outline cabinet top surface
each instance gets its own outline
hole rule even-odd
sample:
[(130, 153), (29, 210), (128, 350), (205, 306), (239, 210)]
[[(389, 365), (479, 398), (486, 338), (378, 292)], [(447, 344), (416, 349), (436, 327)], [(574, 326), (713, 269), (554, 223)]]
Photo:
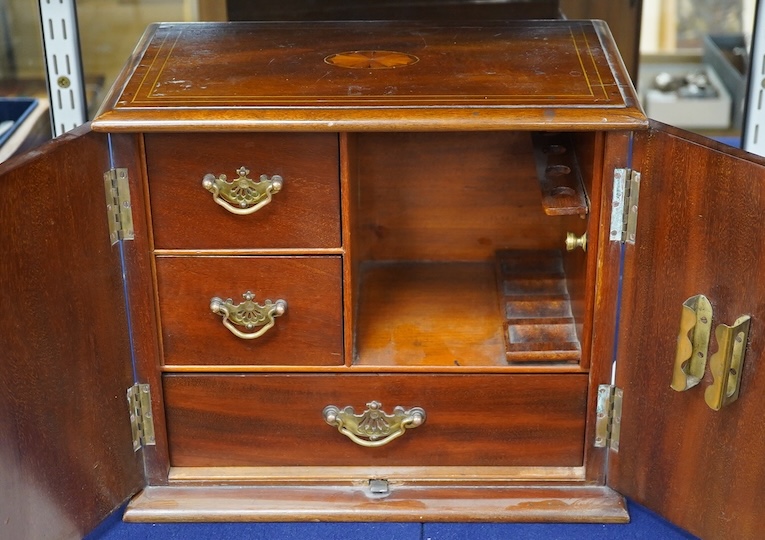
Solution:
[(549, 20), (458, 25), (390, 22), (280, 23), (214, 23), (156, 24), (149, 28), (92, 125), (98, 131), (243, 130), (379, 130), (616, 129), (644, 127), (646, 121), (607, 28), (602, 22)]

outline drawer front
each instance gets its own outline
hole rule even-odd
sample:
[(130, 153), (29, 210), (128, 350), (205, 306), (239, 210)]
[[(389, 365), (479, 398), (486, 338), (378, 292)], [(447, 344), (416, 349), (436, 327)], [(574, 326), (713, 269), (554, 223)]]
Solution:
[[(330, 248), (340, 246), (340, 209), (338, 136), (334, 134), (237, 133), (233, 134), (150, 134), (145, 137), (150, 196), (156, 249), (209, 249)], [(237, 172), (242, 166), (250, 171), (248, 178), (257, 182), (262, 174), (270, 178), (277, 174), (284, 180), (280, 190), (271, 194), (271, 201), (247, 215), (236, 214), (214, 200), (213, 194), (203, 186), (203, 179), (208, 173), (217, 178), (223, 173), (229, 182), (238, 178)], [(229, 208), (237, 208), (236, 204), (226, 203)]]
[[(582, 466), (583, 460), (587, 375), (460, 375), (340, 374), (174, 375), (164, 377), (164, 395), (172, 466), (408, 466)], [(379, 448), (362, 447), (325, 422), (322, 412), (327, 405), (352, 406), (360, 414), (375, 399), (388, 414), (397, 406), (425, 409), (426, 422)]]
[[(205, 365), (343, 365), (342, 295), (341, 290), (342, 268), (340, 257), (241, 257), (157, 257), (156, 264), (164, 359), (165, 364)], [(233, 323), (236, 319), (233, 312), (227, 321), (233, 330), (243, 333), (247, 339), (237, 336), (225, 325), (221, 310), (217, 315), (211, 309), (211, 300), (217, 297), (224, 301), (230, 297), (235, 306), (244, 302), (243, 296), (248, 290), (255, 295), (254, 302), (264, 307), (266, 300), (286, 302), (286, 309), (281, 316), (271, 315), (265, 322), (250, 329)], [(253, 339), (248, 337), (259, 332), (272, 322), (272, 326)]]

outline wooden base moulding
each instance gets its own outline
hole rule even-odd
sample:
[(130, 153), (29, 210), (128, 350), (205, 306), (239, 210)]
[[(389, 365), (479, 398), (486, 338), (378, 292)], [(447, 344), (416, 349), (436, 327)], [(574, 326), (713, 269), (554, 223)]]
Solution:
[(372, 494), (367, 486), (255, 487), (230, 486), (226, 487), (148, 487), (131, 501), (124, 516), (125, 521), (143, 522), (212, 521), (243, 522), (266, 521), (389, 521), (470, 522), (481, 521), (504, 522), (541, 522), (556, 521), (588, 523), (624, 523), (629, 521), (625, 500), (616, 492), (606, 487), (420, 487), (403, 485), (393, 486), (387, 495)]

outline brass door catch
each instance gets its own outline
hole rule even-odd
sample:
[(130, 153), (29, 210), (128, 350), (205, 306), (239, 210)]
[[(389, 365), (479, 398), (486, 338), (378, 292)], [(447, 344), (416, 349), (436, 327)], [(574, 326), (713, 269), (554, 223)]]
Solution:
[[(674, 364), (671, 388), (679, 392), (688, 390), (699, 384), (705, 375), (712, 326), (713, 310), (711, 303), (704, 295), (696, 295), (686, 300), (683, 305)], [(716, 411), (738, 399), (742, 372), (751, 319), (747, 314), (739, 317), (732, 326), (720, 324), (714, 329), (718, 348), (709, 360), (710, 371), (714, 381), (705, 391), (705, 400), (708, 406)]]
[(707, 357), (712, 325), (713, 309), (709, 300), (703, 295), (696, 295), (688, 299), (683, 303), (675, 359), (671, 388), (678, 392), (685, 391), (699, 384), (704, 376), (707, 362)]
[(713, 384), (705, 390), (705, 400), (709, 407), (715, 410), (719, 410), (723, 407), (737, 400), (739, 395), (741, 375), (751, 319), (749, 316), (740, 316), (732, 326), (721, 324), (717, 326), (715, 333), (719, 348), (710, 360), (710, 370), (714, 379)]

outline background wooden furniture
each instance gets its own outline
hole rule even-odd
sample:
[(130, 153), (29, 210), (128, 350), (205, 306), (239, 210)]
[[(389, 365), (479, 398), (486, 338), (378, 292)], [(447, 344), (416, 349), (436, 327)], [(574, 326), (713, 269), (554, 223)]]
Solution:
[(455, 21), (484, 20), (542, 19), (546, 18), (599, 19), (607, 22), (632, 80), (637, 81), (642, 0), (510, 0), (483, 2), (456, 0), (379, 0), (375, 1), (357, 0), (310, 1), (301, 0), (282, 2), (274, 2), (270, 0), (226, 0), (224, 9), (210, 5), (201, 12), (200, 20), (258, 21), (349, 20), (450, 20)]

